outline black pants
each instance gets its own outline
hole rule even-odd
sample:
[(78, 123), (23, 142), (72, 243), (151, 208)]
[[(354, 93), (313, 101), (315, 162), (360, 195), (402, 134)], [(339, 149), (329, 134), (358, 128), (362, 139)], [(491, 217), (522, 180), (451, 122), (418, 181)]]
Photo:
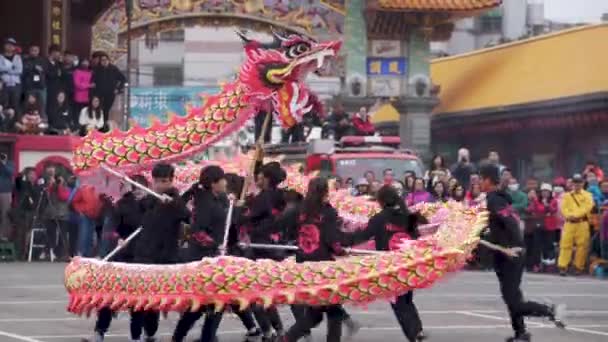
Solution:
[[(301, 305), (291, 305), (290, 307), (293, 315), (296, 321), (302, 319), (306, 319), (306, 307)], [(342, 318), (343, 322), (352, 318), (350, 316), (346, 311), (343, 306), (339, 305), (339, 310), (341, 310)], [(304, 336), (308, 335), (311, 335), (311, 331), (309, 330), (307, 334)]]
[(44, 222), (44, 226), (46, 230), (46, 236), (47, 238), (46, 245), (48, 252), (53, 251), (54, 254), (59, 257), (69, 255), (69, 242), (67, 236), (66, 228), (67, 224), (65, 221), (56, 219), (45, 219)]
[(524, 333), (527, 330), (524, 322), (524, 317), (532, 316), (537, 317), (552, 317), (552, 311), (550, 307), (546, 305), (530, 301), (525, 301), (520, 287), (524, 268), (523, 261), (518, 259), (510, 260), (502, 256), (496, 256), (495, 266), (495, 270), (499, 281), (501, 293), (510, 315), (512, 327), (517, 335)]
[(21, 107), (22, 89), (22, 85), (18, 84), (14, 86), (5, 86), (5, 90), (8, 98), (8, 106), (4, 109), (13, 108), (15, 111), (15, 117), (19, 117), (19, 114), (21, 114)]
[(274, 307), (270, 307), (267, 309), (262, 308), (264, 307), (255, 304), (252, 308), (253, 313), (263, 333), (267, 334), (273, 329), (279, 332), (284, 330), (283, 324), (277, 309)]
[(160, 312), (150, 311), (140, 311), (136, 312), (131, 312), (131, 323), (130, 325), (131, 335), (133, 339), (139, 339), (141, 336), (142, 330), (145, 332), (146, 336), (151, 337), (155, 335), (158, 330), (160, 316)]
[(534, 229), (524, 234), (524, 238), (526, 251), (525, 255), (526, 265), (527, 270), (531, 270), (535, 267), (539, 266), (541, 261), (541, 255), (543, 248), (543, 236), (542, 236), (544, 229), (541, 227), (535, 227)]
[(100, 96), (101, 102), (101, 106), (103, 111), (104, 121), (104, 125), (107, 125), (110, 113), (115, 100), (116, 95), (112, 92), (108, 92), (110, 93), (105, 93), (99, 94)]
[(332, 305), (330, 306), (322, 306), (316, 307), (306, 306), (301, 308), (297, 308), (296, 311), (302, 310), (302, 318), (295, 321), (297, 322), (290, 328), (285, 336), (285, 340), (288, 342), (294, 342), (307, 335), (310, 334), (311, 329), (317, 326), (322, 322), (324, 313), (327, 314), (327, 342), (340, 342), (342, 331), (343, 311), (342, 307), (338, 305)]
[(252, 312), (250, 309), (246, 309), (242, 311), (240, 311), (238, 305), (234, 305), (233, 307), (232, 305), (232, 311), (238, 316), (246, 330), (250, 331), (257, 328), (257, 326)]
[(413, 292), (410, 291), (405, 294), (398, 297), (395, 303), (391, 303), (391, 306), (401, 328), (407, 339), (412, 342), (415, 342), (418, 335), (423, 329), (421, 320), (415, 304), (413, 302)]
[(187, 336), (189, 331), (195, 323), (197, 321), (204, 315), (206, 315), (201, 334), (201, 342), (212, 342), (216, 334), (222, 319), (222, 312), (215, 312), (214, 307), (207, 307), (195, 312), (185, 312), (183, 314), (178, 322), (173, 335), (173, 342), (179, 342), (184, 341)]
[(551, 231), (547, 230), (543, 230), (541, 235), (542, 243), (542, 258), (547, 259), (556, 260), (556, 247), (555, 243), (559, 242), (559, 231), (557, 230)]
[(283, 143), (287, 143), (291, 142), (292, 143), (305, 141), (304, 133), (304, 129), (303, 124), (299, 123), (288, 129), (281, 132), (281, 142)]

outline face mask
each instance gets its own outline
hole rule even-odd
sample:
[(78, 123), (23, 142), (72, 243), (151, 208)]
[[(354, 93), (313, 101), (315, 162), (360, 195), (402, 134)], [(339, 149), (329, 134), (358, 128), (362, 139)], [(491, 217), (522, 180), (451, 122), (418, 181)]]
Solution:
[(564, 192), (564, 188), (559, 186), (556, 186), (556, 188), (555, 186), (553, 190), (555, 192), (553, 193), (560, 194)]
[(517, 191), (519, 188), (519, 184), (509, 184), (508, 187), (510, 191)]

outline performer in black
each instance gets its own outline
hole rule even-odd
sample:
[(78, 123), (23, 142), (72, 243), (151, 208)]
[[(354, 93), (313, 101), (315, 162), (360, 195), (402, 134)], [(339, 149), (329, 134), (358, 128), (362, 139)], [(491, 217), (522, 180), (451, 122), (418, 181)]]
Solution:
[[(373, 239), (375, 240), (376, 249), (380, 251), (387, 251), (398, 248), (399, 243), (403, 240), (417, 239), (419, 235), (416, 225), (416, 220), (415, 215), (410, 214), (404, 202), (395, 188), (389, 185), (385, 185), (378, 190), (377, 199), (382, 211), (371, 218), (366, 228), (353, 234), (344, 234), (345, 238), (344, 245), (349, 245), (358, 244)], [(413, 301), (413, 291), (410, 291), (405, 294), (397, 297), (395, 303), (391, 303), (392, 308), (397, 319), (405, 335), (410, 342), (420, 341), (426, 338), (423, 332), (422, 324), (416, 307)]]
[[(286, 173), (277, 162), (271, 162), (264, 165), (260, 168), (258, 162), (256, 166), (259, 182), (257, 182), (261, 190), (252, 200), (248, 211), (241, 217), (239, 221), (245, 223), (250, 229), (250, 239), (252, 243), (258, 243), (267, 244), (277, 242), (283, 238), (285, 234), (280, 227), (276, 225), (276, 220), (278, 216), (283, 210), (285, 206), (284, 193), (276, 187), (286, 179)], [(257, 306), (253, 306), (253, 311), (264, 335), (264, 340), (272, 340), (276, 335), (281, 336), (284, 331), (283, 325), (277, 309), (274, 306), (267, 309)], [(272, 259), (278, 261), (284, 260), (285, 255), (282, 251), (259, 250), (248, 251), (248, 256), (254, 259)], [(274, 328), (276, 334), (271, 333)]]
[[(226, 193), (227, 180), (223, 170), (217, 166), (207, 166), (201, 172), (199, 182), (193, 186), (187, 195), (194, 198), (194, 217), (191, 237), (188, 243), (186, 262), (200, 260), (205, 257), (213, 257), (218, 256), (224, 235), (229, 203)], [(200, 342), (210, 342), (214, 340), (222, 318), (222, 312), (216, 312), (215, 306), (207, 306), (196, 312), (184, 312), (176, 327), (173, 336), (173, 341), (178, 342), (184, 341), (189, 331), (197, 320), (206, 315), (201, 335)], [(257, 328), (252, 314), (249, 310), (239, 311), (237, 306), (234, 311), (238, 314), (248, 331), (246, 341), (261, 336), (261, 332)], [(233, 249), (234, 240), (229, 247)]]
[[(329, 188), (327, 180), (323, 178), (315, 178), (310, 181), (305, 199), (297, 215), (297, 239), (299, 250), (296, 255), (297, 262), (334, 260), (334, 255), (340, 255), (344, 254), (340, 244), (341, 237), (336, 227), (338, 223), (338, 216), (336, 211), (328, 202)], [(285, 342), (294, 342), (310, 333), (310, 330), (320, 324), (323, 318), (323, 313), (327, 314), (328, 323), (327, 342), (339, 342), (342, 334), (343, 311), (341, 305), (328, 305), (324, 306), (301, 306), (302, 314), (298, 314), (296, 322), (281, 339)]]
[[(132, 186), (131, 190), (122, 196), (122, 198), (116, 203), (112, 218), (112, 223), (116, 228), (116, 232), (118, 236), (118, 245), (121, 246), (125, 244), (125, 240), (136, 230), (141, 226), (144, 211), (140, 201), (145, 196), (145, 192), (137, 187)], [(114, 314), (110, 308), (103, 308), (99, 310), (95, 328), (95, 337), (90, 341), (99, 342), (104, 341), (104, 337), (110, 326)], [(134, 241), (132, 241), (121, 249), (122, 250), (113, 257), (112, 261), (129, 263), (133, 261), (134, 255)], [(149, 186), (145, 176), (137, 175), (132, 177), (132, 180), (146, 187)], [(131, 336), (132, 340), (137, 340), (141, 334), (141, 327), (138, 328), (138, 322), (132, 320), (130, 324), (134, 325), (131, 330), (137, 332), (139, 328), (139, 335)]]
[[(178, 241), (181, 230), (181, 224), (189, 222), (190, 213), (173, 184), (175, 170), (173, 166), (165, 163), (159, 163), (152, 169), (153, 190), (166, 196), (165, 200), (161, 200), (151, 195), (146, 196), (141, 202), (144, 209), (143, 222), (143, 229), (136, 240), (134, 252), (134, 262), (144, 264), (173, 264), (178, 262)], [(155, 335), (158, 329), (159, 317), (159, 312), (151, 311), (138, 311), (132, 313), (131, 334), (135, 340), (139, 340), (143, 328), (145, 332), (147, 342), (156, 341)]]
[(480, 168), (482, 191), (487, 192), (487, 208), (490, 212), (489, 223), (489, 236), (491, 242), (508, 248), (505, 253), (495, 251), (494, 258), (494, 268), (500, 284), (501, 294), (510, 314), (512, 327), (515, 333), (513, 337), (508, 338), (506, 342), (527, 342), (531, 340), (531, 334), (525, 329), (524, 316), (546, 317), (561, 329), (565, 327), (563, 320), (565, 309), (565, 305), (556, 305), (550, 306), (530, 301), (525, 301), (520, 287), (524, 268), (524, 260), (521, 254), (524, 244), (523, 238), (518, 223), (519, 219), (511, 206), (511, 199), (509, 195), (498, 187), (500, 181), (499, 170), (497, 166), (487, 163)]

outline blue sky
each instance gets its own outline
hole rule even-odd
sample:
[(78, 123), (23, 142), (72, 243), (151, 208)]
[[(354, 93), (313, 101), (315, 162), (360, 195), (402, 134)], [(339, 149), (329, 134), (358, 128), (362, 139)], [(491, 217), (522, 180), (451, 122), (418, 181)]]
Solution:
[(608, 13), (608, 0), (544, 0), (545, 17), (550, 20), (565, 22), (600, 22), (600, 20), (602, 13)]

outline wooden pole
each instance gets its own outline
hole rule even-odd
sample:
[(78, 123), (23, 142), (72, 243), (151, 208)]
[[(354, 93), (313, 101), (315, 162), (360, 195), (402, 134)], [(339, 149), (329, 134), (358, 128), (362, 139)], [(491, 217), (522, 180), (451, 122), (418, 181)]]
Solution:
[(250, 166), (248, 177), (246, 177), (240, 197), (240, 200), (244, 200), (247, 192), (247, 190), (250, 185), (250, 178), (254, 177), (255, 167), (256, 163), (260, 156), (263, 152), (262, 147), (266, 133), (269, 128), (272, 116), (272, 112), (266, 113), (266, 116), (262, 128), (261, 133), (256, 143), (256, 147), (254, 157)]

